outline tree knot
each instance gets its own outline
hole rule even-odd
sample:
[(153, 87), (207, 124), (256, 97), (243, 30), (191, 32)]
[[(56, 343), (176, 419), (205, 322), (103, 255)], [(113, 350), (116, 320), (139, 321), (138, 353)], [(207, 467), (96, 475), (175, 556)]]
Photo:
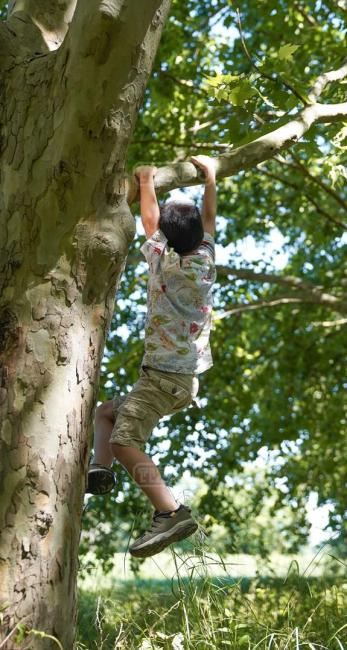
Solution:
[(51, 527), (53, 521), (53, 517), (50, 513), (43, 510), (39, 510), (36, 514), (35, 516), (35, 520), (36, 526), (38, 531), (41, 536), (45, 536), (48, 532), (50, 527)]

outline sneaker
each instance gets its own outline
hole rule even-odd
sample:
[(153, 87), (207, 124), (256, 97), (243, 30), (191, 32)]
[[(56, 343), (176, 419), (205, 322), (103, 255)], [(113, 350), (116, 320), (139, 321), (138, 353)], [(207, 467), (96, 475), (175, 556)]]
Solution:
[(177, 510), (165, 512), (161, 512), (155, 511), (152, 523), (150, 530), (146, 532), (142, 535), (130, 546), (129, 551), (132, 556), (139, 557), (148, 557), (158, 553), (174, 542), (182, 540), (192, 534), (198, 529), (198, 525), (191, 515), (191, 509), (181, 504)]
[(87, 478), (87, 482), (86, 493), (96, 495), (102, 495), (107, 493), (111, 491), (114, 487), (116, 483), (115, 476), (111, 469), (102, 465), (93, 463), (89, 465), (88, 469)]

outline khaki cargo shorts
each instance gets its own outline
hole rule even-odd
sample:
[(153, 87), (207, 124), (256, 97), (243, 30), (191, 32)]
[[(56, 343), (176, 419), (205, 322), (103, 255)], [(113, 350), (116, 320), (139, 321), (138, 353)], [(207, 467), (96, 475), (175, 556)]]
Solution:
[(153, 429), (163, 416), (176, 413), (189, 406), (197, 395), (199, 384), (197, 377), (191, 374), (186, 374), (166, 372), (146, 366), (141, 368), (139, 380), (135, 384), (130, 392), (125, 396), (112, 398), (115, 422), (109, 442), (138, 448), (142, 450), (148, 440)]

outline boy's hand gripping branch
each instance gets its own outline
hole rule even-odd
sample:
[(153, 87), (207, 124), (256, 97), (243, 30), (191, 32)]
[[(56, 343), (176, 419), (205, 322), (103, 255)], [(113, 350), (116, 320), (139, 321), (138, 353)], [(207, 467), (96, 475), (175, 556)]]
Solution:
[[(154, 177), (158, 171), (157, 167), (148, 165), (136, 167), (132, 180), (129, 185), (127, 198), (129, 205), (136, 200), (140, 188), (140, 195), (141, 217), (147, 239), (150, 238), (159, 227), (160, 212), (155, 190), (154, 181)], [(202, 211), (203, 230), (213, 236), (215, 231), (216, 206), (217, 202), (216, 195), (216, 160), (206, 155), (191, 156), (192, 163), (204, 172), (205, 178), (205, 190)]]
[(206, 232), (213, 236), (215, 231), (215, 224), (217, 204), (216, 191), (216, 160), (206, 155), (199, 155), (197, 156), (192, 156), (191, 161), (203, 171), (205, 175), (205, 188), (202, 212), (202, 219), (205, 233)]

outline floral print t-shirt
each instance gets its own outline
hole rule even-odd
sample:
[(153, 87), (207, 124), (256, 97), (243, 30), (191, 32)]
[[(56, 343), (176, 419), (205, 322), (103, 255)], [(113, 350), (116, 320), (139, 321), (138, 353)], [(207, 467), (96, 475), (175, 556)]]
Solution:
[(167, 245), (167, 239), (161, 230), (157, 230), (143, 245), (141, 249), (149, 265), (149, 276), (147, 294), (147, 314), (145, 330), (145, 353), (141, 364), (169, 372), (200, 374), (213, 365), (209, 341), (212, 316), (212, 287), (216, 278), (214, 240), (210, 234), (204, 232), (204, 238), (200, 246), (192, 253), (180, 255)]

